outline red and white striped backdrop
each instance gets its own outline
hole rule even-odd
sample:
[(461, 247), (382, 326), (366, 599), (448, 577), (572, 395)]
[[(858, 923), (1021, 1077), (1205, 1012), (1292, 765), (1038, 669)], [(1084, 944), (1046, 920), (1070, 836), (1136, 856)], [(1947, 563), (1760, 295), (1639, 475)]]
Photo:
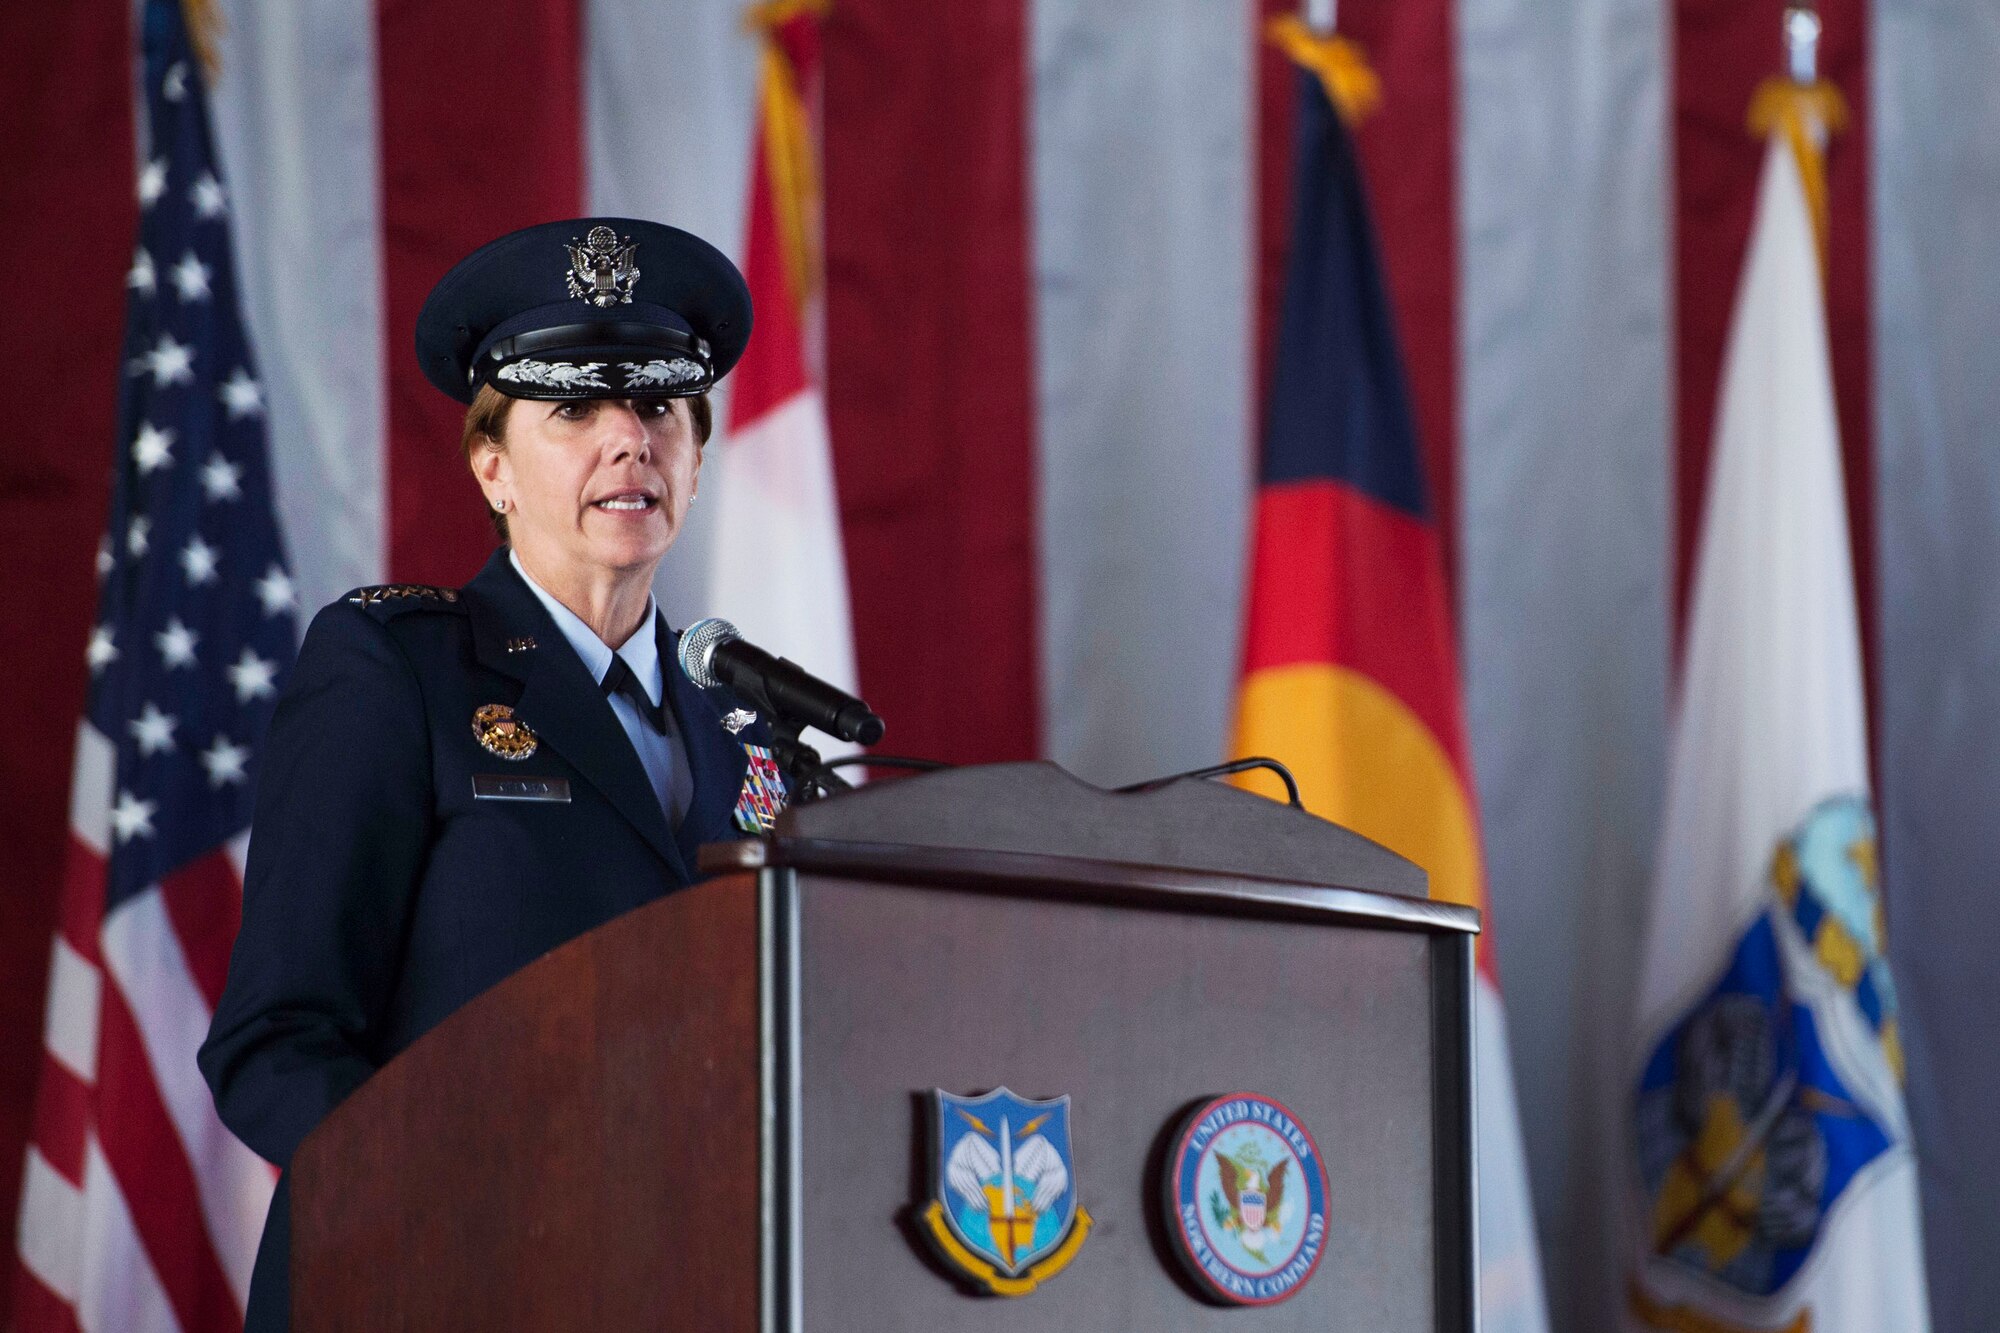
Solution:
[[(1101, 0), (838, 0), (825, 29), (826, 379), (862, 683), (899, 749), (976, 760), (1047, 754), (1098, 780), (1129, 779), (1217, 758), (1233, 688), (1254, 430), (1282, 232), (1289, 86), (1255, 36), (1264, 0), (1170, 0), (1138, 10)], [(1621, 1177), (1613, 1104), (1663, 762), (1675, 584), (1694, 525), (1720, 351), (1758, 165), (1743, 109), (1779, 56), (1777, 0), (1347, 0), (1340, 24), (1369, 48), (1386, 96), (1360, 136), (1454, 575), (1493, 904), (1554, 1313), (1560, 1327), (1600, 1327), (1619, 1296), (1603, 1212)], [(592, 210), (685, 224), (740, 254), (756, 62), (734, 2), (384, 0), (365, 6), (274, 6), (227, 0), (217, 112), (257, 350), (264, 366), (282, 518), (307, 606), (378, 578), (461, 581), (489, 539), (456, 453), (457, 409), (421, 382), (408, 348), (416, 304), (451, 260), (510, 226)], [(1833, 151), (1830, 306), (1862, 592), (1876, 680), (1892, 892), (1904, 940), (1938, 938), (1911, 902), (1969, 906), (1991, 834), (1924, 814), (2000, 796), (2000, 765), (1935, 721), (1934, 697), (1968, 720), (2000, 698), (1978, 669), (2000, 646), (2000, 609), (1968, 569), (1991, 567), (1995, 474), (1974, 447), (2000, 400), (1959, 350), (2000, 333), (1992, 265), (1957, 219), (2000, 203), (1984, 71), (2000, 51), (1987, 0), (1829, 0), (1822, 62), (1859, 114)], [(12, 1198), (36, 1072), (82, 1038), (41, 1024), (110, 439), (123, 282), (134, 226), (130, 24), (124, 0), (0, 12), (0, 63), (14, 116), (0, 175), (0, 363), (17, 369), (17, 417), (0, 468), (0, 675), (11, 687), (0, 765), (11, 866), (0, 901), (0, 1209)], [(1914, 1113), (1927, 1160), (2000, 1181), (2000, 1161), (1957, 1089), (2000, 1091), (2000, 1064), (1963, 1033), (1979, 949), (1909, 961)], [(695, 527), (669, 560), (660, 591), (674, 615), (702, 614), (712, 561), (756, 561), (755, 541)], [(1927, 1189), (1934, 1254), (2000, 1242), (1999, 1190)], [(2000, 1302), (2000, 1276), (1959, 1263), (1933, 1277), (1939, 1328)]]

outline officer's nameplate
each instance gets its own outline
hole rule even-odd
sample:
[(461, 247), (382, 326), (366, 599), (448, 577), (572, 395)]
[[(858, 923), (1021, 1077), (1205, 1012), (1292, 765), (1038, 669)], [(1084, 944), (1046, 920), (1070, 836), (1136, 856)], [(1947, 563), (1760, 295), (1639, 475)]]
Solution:
[(572, 799), (567, 779), (556, 777), (523, 777), (510, 775), (476, 774), (472, 776), (474, 799), (513, 801), (568, 802)]

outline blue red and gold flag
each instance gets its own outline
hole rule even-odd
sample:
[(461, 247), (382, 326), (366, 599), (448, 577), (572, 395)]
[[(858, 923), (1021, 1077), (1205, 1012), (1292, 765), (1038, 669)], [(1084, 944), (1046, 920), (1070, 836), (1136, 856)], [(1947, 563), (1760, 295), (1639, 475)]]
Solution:
[[(1276, 757), (1293, 771), (1307, 809), (1372, 838), (1427, 869), (1433, 897), (1484, 907), (1484, 872), (1452, 621), (1439, 540), (1383, 274), (1348, 122), (1376, 93), (1354, 46), (1337, 37), (1315, 37), (1295, 21), (1279, 20), (1271, 35), (1302, 66), (1290, 243), (1256, 500), (1243, 675), (1235, 731), (1235, 753)], [(1486, 1328), (1533, 1333), (1547, 1324), (1490, 930), (1481, 935), (1477, 988), (1482, 1314)], [(1269, 775), (1254, 774), (1245, 784), (1276, 795)]]
[(1406, 383), (1351, 137), (1321, 81), (1302, 73), (1294, 215), (1258, 488), (1236, 750), (1279, 757), (1294, 771), (1308, 809), (1365, 833), (1427, 868), (1434, 896), (1474, 905), (1481, 902), (1483, 873), (1448, 597)]

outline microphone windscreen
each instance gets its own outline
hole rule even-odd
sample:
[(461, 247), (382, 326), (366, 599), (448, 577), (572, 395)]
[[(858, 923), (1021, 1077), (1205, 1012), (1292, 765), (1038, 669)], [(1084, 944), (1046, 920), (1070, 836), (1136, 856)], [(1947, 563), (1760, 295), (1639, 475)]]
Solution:
[(721, 683), (713, 671), (713, 654), (721, 644), (741, 637), (735, 626), (725, 619), (713, 617), (695, 622), (682, 632), (676, 654), (683, 671), (694, 684), (703, 689), (715, 688)]

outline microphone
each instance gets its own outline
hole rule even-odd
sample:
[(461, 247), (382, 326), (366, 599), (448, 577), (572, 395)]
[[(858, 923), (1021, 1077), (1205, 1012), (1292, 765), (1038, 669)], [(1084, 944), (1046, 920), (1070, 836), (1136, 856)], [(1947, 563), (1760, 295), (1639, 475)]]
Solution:
[(709, 617), (690, 626), (681, 635), (677, 656), (682, 669), (695, 684), (705, 689), (725, 684), (746, 695), (762, 699), (777, 713), (846, 741), (872, 746), (884, 736), (884, 723), (865, 702), (816, 677), (788, 659), (779, 658), (747, 642), (729, 621)]

